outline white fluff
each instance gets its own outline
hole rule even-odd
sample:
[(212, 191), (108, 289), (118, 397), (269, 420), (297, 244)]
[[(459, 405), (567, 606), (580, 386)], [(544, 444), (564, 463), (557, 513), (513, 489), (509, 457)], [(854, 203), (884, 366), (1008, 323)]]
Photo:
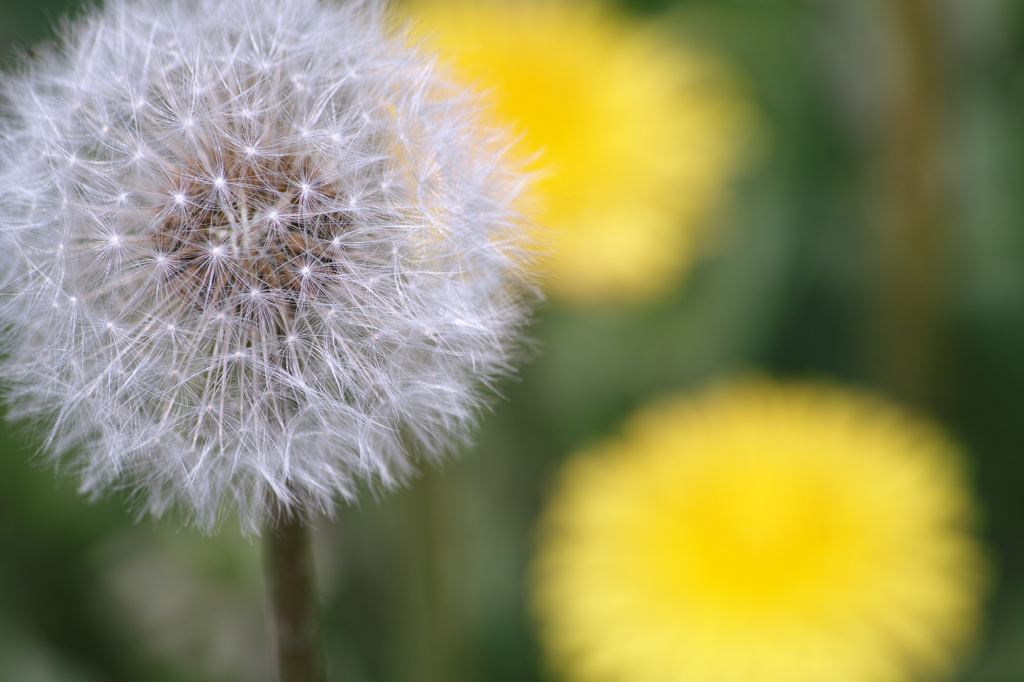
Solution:
[(390, 35), (382, 7), (373, 0), (340, 4), (310, 0), (115, 0), (65, 29), (62, 41), (2, 82), (0, 130), (0, 306), (11, 416), (48, 428), (47, 452), (58, 462), (72, 462), (88, 494), (127, 489), (155, 516), (178, 506), (200, 527), (210, 530), (227, 507), (236, 507), (248, 532), (280, 513), (330, 512), (340, 499), (353, 500), (359, 480), (392, 488), (411, 474), (416, 458), (437, 458), (467, 438), (489, 384), (513, 368), (528, 286), (524, 224), (516, 209), (524, 178), (504, 161), (505, 135), (480, 124), (477, 99), (450, 84), (402, 35)]

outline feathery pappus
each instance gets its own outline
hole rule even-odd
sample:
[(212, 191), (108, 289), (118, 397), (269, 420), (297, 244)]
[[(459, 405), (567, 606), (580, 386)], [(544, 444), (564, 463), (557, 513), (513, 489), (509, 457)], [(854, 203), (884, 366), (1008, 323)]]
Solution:
[(435, 459), (465, 440), (494, 381), (512, 371), (519, 357), (519, 334), (533, 290), (520, 196), (528, 178), (506, 159), (507, 133), (483, 124), (478, 96), (458, 86), (389, 22), (383, 4), (374, 0), (114, 0), (64, 27), (60, 38), (0, 85), (0, 244), (4, 374), (11, 417), (49, 428), (45, 449), (55, 460), (73, 465), (87, 494), (126, 489), (154, 516), (178, 506), (197, 526), (211, 530), (226, 507), (237, 508), (244, 529), (255, 530), (273, 513), (329, 512), (340, 499), (353, 499), (359, 481), (390, 488), (409, 476), (418, 458)]

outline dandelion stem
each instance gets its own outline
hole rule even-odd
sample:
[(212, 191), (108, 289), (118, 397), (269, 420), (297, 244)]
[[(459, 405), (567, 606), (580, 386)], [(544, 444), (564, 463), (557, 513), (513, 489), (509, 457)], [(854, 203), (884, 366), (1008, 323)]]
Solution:
[(945, 317), (944, 300), (949, 245), (945, 227), (949, 211), (949, 192), (943, 172), (944, 66), (938, 4), (929, 0), (896, 0), (889, 5), (898, 59), (886, 124), (886, 182), (887, 192), (882, 243), (880, 319), (881, 367), (884, 381), (893, 392), (909, 400), (929, 403), (940, 397)]
[(271, 604), (271, 618), (280, 682), (325, 682), (326, 678), (320, 647), (311, 540), (309, 530), (297, 516), (291, 516), (267, 527), (264, 537), (265, 570)]

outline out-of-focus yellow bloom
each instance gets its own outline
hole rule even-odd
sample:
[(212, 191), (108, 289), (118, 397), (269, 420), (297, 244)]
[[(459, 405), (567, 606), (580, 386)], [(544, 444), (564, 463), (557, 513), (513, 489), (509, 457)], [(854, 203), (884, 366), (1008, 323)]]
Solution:
[(552, 661), (573, 680), (591, 682), (891, 682), (922, 679), (949, 669), (976, 628), (983, 581), (979, 546), (968, 530), (973, 512), (956, 449), (937, 428), (882, 401), (818, 385), (785, 385), (756, 381), (725, 387), (696, 399), (683, 398), (653, 406), (631, 419), (622, 436), (570, 461), (544, 519), (536, 569), (535, 602)]
[(550, 291), (558, 298), (579, 304), (624, 303), (647, 300), (673, 286), (694, 258), (700, 231), (710, 212), (722, 203), (746, 135), (747, 110), (720, 65), (668, 44), (660, 35), (589, 3), (500, 0), (414, 0), (408, 8), (422, 36), (455, 63), (457, 72), (491, 94), (499, 117), (524, 135), (518, 149), (540, 173), (541, 222), (551, 228)]

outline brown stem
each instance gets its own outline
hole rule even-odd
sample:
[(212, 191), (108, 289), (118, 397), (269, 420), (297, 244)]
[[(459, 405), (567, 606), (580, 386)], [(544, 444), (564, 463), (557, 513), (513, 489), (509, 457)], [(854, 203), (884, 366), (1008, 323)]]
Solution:
[(883, 0), (892, 21), (896, 61), (887, 121), (885, 222), (882, 243), (882, 280), (879, 349), (883, 381), (901, 398), (930, 404), (940, 397), (944, 328), (946, 322), (945, 295), (948, 249), (945, 231), (949, 208), (948, 191), (943, 173), (944, 77), (939, 5), (935, 0)]
[(326, 678), (320, 647), (312, 552), (309, 530), (298, 517), (289, 517), (267, 527), (264, 534), (265, 570), (271, 606), (271, 617), (280, 682), (325, 682)]

